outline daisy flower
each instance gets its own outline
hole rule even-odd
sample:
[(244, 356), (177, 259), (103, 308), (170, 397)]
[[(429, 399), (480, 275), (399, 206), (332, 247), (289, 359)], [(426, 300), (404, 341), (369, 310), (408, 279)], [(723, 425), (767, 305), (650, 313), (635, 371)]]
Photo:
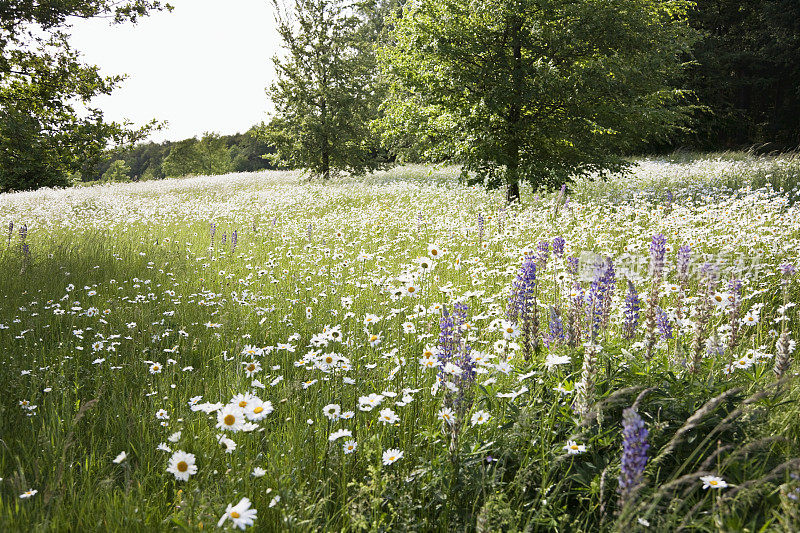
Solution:
[(392, 464), (397, 461), (403, 457), (403, 452), (398, 449), (391, 448), (384, 451), (382, 457), (383, 465), (388, 465)]
[(244, 410), (246, 418), (251, 421), (261, 421), (274, 411), (273, 404), (269, 401), (263, 401), (257, 397), (253, 397)]
[(113, 463), (118, 464), (122, 463), (125, 459), (126, 459), (127, 455), (125, 451), (123, 451), (117, 455), (113, 461)]
[(703, 489), (713, 488), (718, 489), (725, 488), (728, 486), (727, 482), (720, 477), (716, 476), (709, 475), (707, 476), (703, 476), (699, 479), (703, 482)]
[(582, 453), (586, 451), (586, 445), (578, 444), (574, 440), (569, 440), (563, 448), (570, 455)]
[(471, 418), (471, 424), (472, 426), (485, 424), (491, 417), (491, 415), (485, 411), (479, 410), (474, 413)]
[(195, 463), (195, 455), (178, 449), (172, 456), (169, 461), (167, 472), (172, 473), (178, 481), (187, 481), (191, 475), (196, 474), (198, 469)]
[(345, 429), (339, 429), (329, 435), (329, 441), (334, 442), (340, 438), (347, 437), (351, 437), (353, 433), (349, 430)]
[(339, 418), (341, 411), (340, 405), (336, 404), (327, 404), (323, 409), (323, 413), (328, 419), (332, 420), (336, 420)]
[(217, 526), (221, 527), (226, 520), (230, 519), (232, 522), (234, 527), (237, 527), (243, 530), (248, 526), (253, 525), (255, 520), (257, 517), (257, 509), (252, 509), (250, 500), (244, 496), (235, 506), (228, 504), (224, 514), (218, 522)]
[(454, 412), (451, 408), (447, 407), (442, 407), (438, 413), (438, 417), (442, 419), (443, 421), (448, 423), (452, 425), (455, 421), (455, 416)]
[(22, 493), (19, 497), (22, 499), (27, 499), (35, 495), (38, 491), (39, 490), (34, 489), (30, 489)]
[(349, 454), (354, 452), (356, 450), (357, 446), (357, 442), (353, 440), (348, 440), (350, 441), (346, 441), (343, 445), (343, 450), (345, 454)]
[(240, 407), (238, 405), (228, 404), (221, 409), (217, 414), (218, 422), (216, 427), (234, 432), (237, 432), (241, 430), (243, 426), (245, 417), (244, 410)]
[(389, 408), (384, 408), (386, 409), (381, 410), (379, 414), (379, 420), (385, 424), (391, 424), (399, 421), (399, 417), (393, 410)]

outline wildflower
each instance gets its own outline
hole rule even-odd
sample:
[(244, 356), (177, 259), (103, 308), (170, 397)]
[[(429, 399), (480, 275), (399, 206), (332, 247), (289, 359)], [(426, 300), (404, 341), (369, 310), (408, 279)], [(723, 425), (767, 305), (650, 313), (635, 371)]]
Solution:
[(35, 495), (38, 491), (39, 490), (33, 489), (29, 489), (20, 495), (21, 500), (22, 499), (27, 499)]
[(218, 418), (217, 428), (219, 428), (235, 432), (241, 431), (243, 426), (245, 417), (244, 410), (237, 405), (228, 404), (221, 409), (217, 414)]
[(351, 437), (353, 433), (349, 430), (345, 429), (339, 429), (329, 435), (329, 441), (334, 442), (340, 438), (345, 437)]
[(156, 414), (156, 418), (162, 420), (167, 420), (169, 419), (169, 415), (166, 410), (162, 408), (158, 410)]
[(252, 477), (258, 478), (262, 477), (266, 474), (266, 470), (260, 467), (255, 467), (252, 473)]
[(225, 449), (226, 453), (231, 453), (235, 450), (237, 446), (236, 442), (231, 439), (227, 437), (223, 434), (218, 436), (218, 441), (223, 448)]
[(703, 476), (699, 479), (703, 482), (703, 489), (713, 488), (718, 489), (725, 488), (729, 485), (721, 477), (709, 475), (707, 476)]
[(455, 422), (455, 414), (452, 408), (446, 407), (442, 407), (438, 413), (438, 417), (452, 426)]
[(281, 498), (279, 495), (275, 495), (277, 496), (273, 497), (268, 506), (269, 508), (273, 508), (274, 507), (280, 502)]
[(548, 371), (552, 371), (554, 367), (561, 365), (567, 364), (571, 364), (571, 358), (567, 355), (557, 355), (552, 353), (548, 353), (545, 360), (545, 364), (548, 370)]
[(379, 406), (383, 400), (385, 396), (375, 393), (371, 393), (370, 395), (366, 396), (359, 397), (359, 409), (363, 411), (371, 411), (375, 407)]
[(621, 462), (621, 470), (619, 478), (619, 490), (623, 507), (636, 492), (643, 482), (644, 469), (647, 462), (647, 453), (649, 446), (647, 441), (648, 431), (641, 417), (634, 408), (628, 408), (623, 411), (623, 450)]
[(582, 444), (578, 444), (572, 440), (568, 440), (567, 444), (563, 448), (569, 455), (573, 455), (582, 453), (586, 451), (586, 445)]
[(393, 410), (389, 408), (384, 408), (386, 409), (381, 410), (379, 414), (379, 420), (385, 424), (391, 424), (395, 423), (399, 421), (399, 417)]
[(345, 454), (349, 454), (354, 452), (356, 450), (357, 446), (357, 442), (353, 440), (348, 440), (350, 441), (346, 441), (343, 445), (343, 450)]
[(255, 361), (248, 362), (250, 363), (245, 362), (241, 363), (245, 366), (245, 372), (248, 377), (252, 377), (254, 374), (259, 372), (262, 368), (259, 362)]
[(218, 522), (217, 526), (221, 527), (226, 520), (229, 519), (233, 522), (233, 526), (244, 530), (248, 526), (253, 525), (254, 521), (257, 517), (257, 509), (251, 509), (251, 503), (249, 499), (244, 496), (235, 507), (228, 503), (225, 513)]
[(172, 473), (178, 481), (187, 481), (191, 475), (196, 474), (198, 469), (195, 463), (195, 455), (178, 449), (172, 456), (169, 461), (167, 472)]
[(125, 451), (121, 451), (113, 460), (113, 463), (118, 464), (122, 463), (125, 459), (126, 459), (127, 455)]
[(149, 371), (152, 374), (160, 373), (162, 370), (162, 365), (159, 363), (155, 362), (150, 365)]
[(183, 432), (179, 431), (170, 435), (167, 440), (170, 442), (175, 443), (180, 439), (182, 433)]
[(323, 414), (331, 420), (335, 420), (339, 418), (341, 410), (341, 407), (337, 404), (327, 404), (323, 409)]
[(253, 421), (258, 421), (262, 420), (271, 413), (272, 413), (274, 409), (272, 403), (269, 401), (263, 401), (257, 397), (253, 397), (245, 409), (245, 415), (248, 420)]
[(491, 418), (490, 414), (483, 410), (479, 410), (474, 413), (471, 418), (471, 424), (473, 427), (477, 425), (483, 425)]
[(384, 465), (388, 465), (392, 464), (397, 461), (403, 457), (404, 452), (397, 449), (391, 448), (386, 450), (383, 454), (382, 459)]

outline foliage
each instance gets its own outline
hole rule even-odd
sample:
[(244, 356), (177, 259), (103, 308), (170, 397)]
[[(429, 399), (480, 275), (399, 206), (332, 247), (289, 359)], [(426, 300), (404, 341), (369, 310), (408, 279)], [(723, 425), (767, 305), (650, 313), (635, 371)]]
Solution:
[(483, 182), (491, 187), (508, 186), (508, 200), (517, 200), (519, 180), (550, 187), (563, 183), (569, 176), (623, 168), (626, 162), (617, 155), (649, 138), (666, 136), (684, 124), (688, 107), (682, 103), (683, 91), (671, 88), (682, 68), (681, 57), (688, 52), (692, 36), (685, 22), (688, 2), (638, 0), (633, 2), (588, 0), (565, 2), (550, 0), (504, 0), (460, 2), (453, 0), (423, 0), (406, 4), (402, 15), (393, 20), (389, 46), (383, 48), (379, 57), (391, 84), (391, 96), (384, 106), (385, 141), (392, 147), (409, 137), (419, 139), (416, 149), (432, 160), (452, 159), (462, 165), (471, 182)]
[(207, 133), (197, 143), (195, 139), (188, 139), (174, 144), (170, 149), (169, 153), (162, 163), (163, 172), (168, 177), (177, 177), (192, 174), (205, 175), (224, 174), (232, 171), (231, 159), (224, 139), (218, 135)]
[(800, 22), (800, 4), (793, 0), (762, 0), (746, 2), (727, 0), (698, 1), (689, 14), (689, 23), (703, 36), (692, 49), (697, 62), (687, 71), (687, 87), (695, 92), (699, 102), (708, 107), (708, 112), (699, 115), (693, 134), (681, 140), (701, 147), (721, 148), (765, 144), (767, 149), (786, 148), (791, 149), (800, 146)]
[(344, 171), (361, 174), (379, 167), (379, 141), (370, 128), (371, 121), (376, 118), (381, 92), (377, 77), (373, 45), (377, 28), (374, 17), (367, 17), (359, 3), (342, 0), (296, 0), (290, 12), (274, 0), (278, 31), (288, 54), (284, 57), (273, 57), (278, 79), (267, 91), (276, 109), (275, 116), (261, 130), (264, 140), (277, 148), (272, 161), (293, 168), (307, 168), (311, 174), (328, 179), (332, 172)]
[(125, 161), (120, 159), (121, 160), (116, 160), (111, 164), (106, 172), (102, 175), (102, 180), (106, 182), (122, 182), (129, 181), (130, 168)]
[[(129, 130), (129, 125), (105, 121), (101, 110), (91, 107), (91, 99), (97, 95), (110, 94), (123, 78), (119, 76), (101, 76), (97, 67), (81, 63), (78, 52), (70, 48), (67, 31), (70, 18), (109, 17), (115, 24), (127, 21), (135, 22), (152, 10), (171, 9), (169, 5), (151, 1), (113, 2), (109, 0), (42, 2), (27, 0), (11, 0), (0, 5), (0, 191), (26, 189), (67, 184), (67, 174), (79, 169), (84, 162), (97, 159), (109, 142), (119, 144), (140, 139), (156, 125), (155, 121), (138, 130)], [(77, 103), (85, 107), (85, 112), (76, 111)]]

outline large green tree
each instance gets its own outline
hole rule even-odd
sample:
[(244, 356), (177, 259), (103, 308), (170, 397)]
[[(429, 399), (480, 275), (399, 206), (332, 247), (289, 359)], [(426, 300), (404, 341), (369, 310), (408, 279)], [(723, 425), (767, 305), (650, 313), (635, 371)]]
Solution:
[(409, 138), (417, 140), (412, 148), (432, 159), (448, 159), (462, 163), (465, 177), (495, 187), (506, 184), (508, 201), (519, 199), (519, 180), (528, 180), (535, 186), (554, 186), (574, 175), (620, 169), (626, 164), (619, 154), (646, 139), (666, 135), (684, 123), (688, 109), (682, 102), (683, 92), (672, 87), (692, 42), (692, 33), (685, 22), (688, 3), (680, 0), (417, 0), (406, 4), (400, 17), (394, 20), (389, 43), (379, 55), (391, 85), (391, 96), (385, 105), (384, 130), (387, 144), (401, 148)]
[(275, 161), (290, 167), (308, 169), (311, 174), (329, 178), (333, 171), (347, 171), (357, 174), (379, 167), (379, 140), (369, 125), (377, 116), (380, 94), (374, 49), (375, 32), (381, 27), (365, 11), (362, 4), (345, 0), (294, 0), (292, 9), (284, 9), (277, 0), (273, 0), (276, 12), (277, 28), (286, 49), (286, 55), (273, 57), (278, 79), (268, 91), (275, 108), (275, 117), (260, 131), (266, 142), (276, 147)]
[(135, 22), (153, 10), (172, 9), (164, 2), (141, 0), (120, 1), (110, 0), (5, 0), (0, 3), (0, 190), (16, 190), (67, 184), (67, 175), (78, 170), (88, 160), (99, 157), (109, 144), (129, 142), (143, 137), (156, 123), (134, 131), (129, 125), (106, 121), (101, 110), (92, 107), (91, 102), (94, 96), (111, 93), (123, 78), (119, 76), (102, 76), (97, 67), (83, 63), (78, 52), (70, 47), (68, 31), (71, 20), (99, 17), (108, 18), (112, 23)]

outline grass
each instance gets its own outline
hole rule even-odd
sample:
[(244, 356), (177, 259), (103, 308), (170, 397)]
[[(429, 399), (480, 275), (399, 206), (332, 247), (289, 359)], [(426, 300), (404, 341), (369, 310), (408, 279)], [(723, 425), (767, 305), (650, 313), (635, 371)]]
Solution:
[[(782, 334), (797, 339), (796, 299), (797, 279), (779, 273), (777, 266), (797, 259), (800, 234), (790, 183), (797, 183), (795, 159), (715, 156), (642, 161), (631, 174), (600, 184), (575, 182), (566, 205), (558, 196), (525, 190), (522, 207), (505, 206), (502, 193), (460, 186), (452, 168), (410, 167), (324, 185), (304, 182), (297, 173), (257, 173), (0, 195), (0, 221), (8, 230), (0, 248), (0, 339), (4, 393), (0, 403), (0, 529), (7, 531), (198, 531), (215, 527), (229, 505), (250, 498), (257, 530), (582, 531), (655, 530), (786, 531), (798, 528), (800, 425), (796, 363), (776, 376), (776, 344)], [(649, 445), (642, 483), (623, 499), (618, 491), (623, 445), (622, 412), (633, 405), (642, 418)], [(230, 404), (260, 405), (270, 401), (273, 411), (245, 431), (225, 430), (220, 409)], [(528, 256), (536, 258), (536, 283), (515, 320), (508, 322), (509, 296), (527, 280), (522, 269)], [(743, 282), (737, 306), (718, 306), (709, 299), (703, 265), (714, 261), (718, 274), (710, 295), (728, 295), (732, 278)], [(667, 247), (663, 282), (654, 286), (648, 268), (651, 240), (664, 234)], [(198, 472), (183, 482), (166, 469), (177, 449), (194, 454)], [(630, 339), (625, 336), (628, 280), (639, 294), (641, 311)], [(692, 246), (687, 277), (676, 270), (677, 249)], [(603, 256), (613, 259), (614, 283), (602, 285), (609, 272), (592, 264)], [(703, 490), (701, 476), (720, 476), (728, 487)], [(762, 185), (780, 169), (785, 193)], [(380, 406), (366, 410), (363, 397), (381, 394)], [(581, 258), (577, 274), (568, 273), (567, 255)], [(566, 239), (563, 257), (551, 251), (557, 236)], [(353, 417), (326, 417), (331, 404)], [(546, 260), (535, 252), (542, 241), (550, 244)], [(592, 302), (600, 324), (592, 330)], [(570, 440), (586, 451), (570, 454)], [(351, 434), (330, 440), (338, 429)], [(661, 193), (674, 191), (670, 205)]]

